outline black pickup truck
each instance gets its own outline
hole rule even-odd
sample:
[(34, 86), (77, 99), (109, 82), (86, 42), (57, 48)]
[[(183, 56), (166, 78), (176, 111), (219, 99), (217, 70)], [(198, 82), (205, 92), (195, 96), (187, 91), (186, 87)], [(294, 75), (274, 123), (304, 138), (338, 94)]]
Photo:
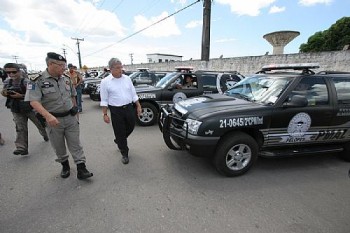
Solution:
[(194, 155), (201, 156), (210, 155), (218, 172), (226, 176), (236, 176), (241, 175), (248, 171), (259, 156), (271, 157), (278, 156), (289, 156), (336, 152), (344, 159), (350, 162), (350, 75), (343, 72), (320, 72), (316, 75), (314, 70), (320, 67), (316, 64), (307, 64), (272, 65), (264, 67), (258, 73), (244, 79), (222, 94), (205, 95), (180, 101), (171, 106), (164, 106), (159, 117), (159, 126), (166, 144), (170, 149), (179, 150), (187, 150)]
[[(176, 67), (176, 71), (168, 74), (164, 77), (154, 86), (136, 86), (135, 88), (139, 98), (142, 108), (142, 115), (138, 118), (137, 123), (142, 126), (148, 126), (153, 125), (157, 122), (160, 106), (169, 105), (188, 98), (205, 94), (222, 93), (236, 83), (245, 77), (234, 71), (229, 72), (209, 71), (200, 71), (192, 72), (192, 67)], [(191, 88), (185, 88), (185, 76), (189, 76), (192, 78), (193, 84)]]

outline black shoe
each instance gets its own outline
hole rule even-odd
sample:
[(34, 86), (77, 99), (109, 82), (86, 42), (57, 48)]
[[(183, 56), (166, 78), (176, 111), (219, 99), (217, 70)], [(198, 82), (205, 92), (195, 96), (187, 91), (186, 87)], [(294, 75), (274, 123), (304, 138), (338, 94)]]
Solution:
[(128, 156), (122, 156), (122, 159), (121, 160), (123, 164), (128, 164), (129, 163), (129, 159)]
[(77, 178), (80, 179), (80, 180), (89, 178), (93, 176), (93, 173), (90, 173), (86, 168), (85, 163), (79, 163), (81, 164), (77, 164)]
[(18, 155), (27, 155), (28, 154), (28, 150), (18, 149), (16, 149), (13, 153), (13, 154)]
[(68, 178), (70, 175), (70, 167), (69, 162), (67, 159), (66, 161), (61, 163), (62, 164), (62, 168), (60, 176), (63, 178)]
[(43, 136), (44, 141), (49, 141), (49, 139), (47, 135)]

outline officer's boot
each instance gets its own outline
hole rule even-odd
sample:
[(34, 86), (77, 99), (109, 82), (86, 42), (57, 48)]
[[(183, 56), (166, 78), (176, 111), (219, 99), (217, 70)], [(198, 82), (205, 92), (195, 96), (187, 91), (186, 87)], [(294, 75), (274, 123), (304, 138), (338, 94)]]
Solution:
[(77, 178), (80, 179), (86, 179), (93, 176), (93, 173), (90, 173), (86, 168), (85, 163), (79, 163), (81, 164), (77, 164)]
[(125, 150), (121, 150), (122, 158), (121, 160), (123, 164), (128, 164), (129, 163), (128, 150), (129, 149)]
[(60, 175), (62, 178), (66, 178), (70, 176), (70, 168), (69, 161), (67, 160), (61, 163), (62, 165), (62, 170)]

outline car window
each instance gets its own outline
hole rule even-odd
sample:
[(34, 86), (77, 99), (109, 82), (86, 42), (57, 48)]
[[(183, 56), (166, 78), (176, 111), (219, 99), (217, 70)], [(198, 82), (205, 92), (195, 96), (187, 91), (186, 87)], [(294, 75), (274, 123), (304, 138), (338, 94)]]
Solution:
[(324, 79), (319, 77), (306, 77), (308, 78), (303, 78), (290, 94), (293, 95), (301, 95), (306, 97), (308, 101), (308, 106), (328, 105), (329, 101), (328, 96), (328, 91), (327, 86)]
[(203, 74), (201, 78), (203, 86), (203, 90), (214, 90), (218, 89), (216, 87), (216, 76), (214, 73), (213, 75), (207, 74)]
[(338, 77), (333, 79), (335, 86), (337, 94), (338, 104), (350, 104), (350, 79), (348, 78)]

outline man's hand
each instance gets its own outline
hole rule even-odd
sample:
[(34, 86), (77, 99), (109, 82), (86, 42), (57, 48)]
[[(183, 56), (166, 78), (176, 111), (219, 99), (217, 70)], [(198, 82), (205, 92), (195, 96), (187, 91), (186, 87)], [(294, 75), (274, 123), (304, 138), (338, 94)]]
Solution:
[(58, 127), (59, 123), (61, 123), (57, 120), (56, 116), (55, 118), (52, 114), (50, 114), (45, 118), (47, 123), (50, 127)]
[(104, 122), (108, 124), (109, 122), (110, 124), (110, 119), (108, 115), (106, 114), (104, 114), (103, 117)]

